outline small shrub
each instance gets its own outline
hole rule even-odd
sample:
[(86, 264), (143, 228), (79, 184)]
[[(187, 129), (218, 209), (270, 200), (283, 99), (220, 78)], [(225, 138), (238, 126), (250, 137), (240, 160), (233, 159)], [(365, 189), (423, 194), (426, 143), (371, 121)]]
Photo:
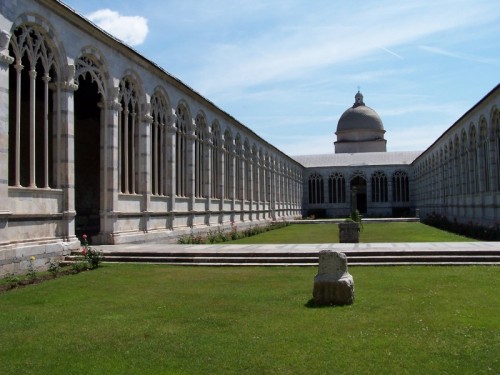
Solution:
[(360, 210), (356, 210), (352, 212), (350, 216), (351, 220), (355, 222), (360, 223), (362, 222), (362, 216), (359, 211)]
[(59, 273), (61, 268), (59, 262), (56, 260), (52, 261), (51, 259), (48, 263), (49, 265), (48, 270), (52, 275), (54, 278), (57, 277), (58, 273)]
[(12, 274), (8, 274), (5, 278), (5, 280), (8, 284), (13, 285), (14, 285), (18, 284), (20, 280), (21, 280), (19, 276)]
[(220, 226), (215, 230), (209, 230), (205, 236), (199, 234), (195, 235), (192, 231), (189, 235), (184, 235), (178, 238), (177, 243), (180, 244), (205, 244), (207, 243), (212, 244), (230, 241), (252, 236), (269, 231), (270, 230), (282, 228), (291, 224), (283, 218), (280, 222), (275, 220), (270, 221), (264, 226), (253, 226), (251, 225), (247, 228), (241, 231), (239, 231), (233, 220), (231, 223), (231, 229), (228, 231), (224, 231)]
[(192, 239), (191, 235), (183, 235), (179, 237), (177, 241), (179, 245), (180, 244), (190, 244), (192, 243)]
[(37, 274), (34, 263), (36, 258), (33, 256), (31, 256), (29, 260), (28, 270), (27, 277), (32, 280), (36, 279)]
[(82, 253), (84, 257), (87, 261), (90, 269), (94, 269), (98, 268), (100, 263), (101, 263), (103, 256), (102, 251), (88, 245), (87, 238), (85, 234), (81, 237), (83, 238), (82, 244), (83, 246)]
[(496, 241), (500, 240), (500, 226), (498, 223), (488, 226), (484, 226), (474, 222), (462, 223), (457, 221), (456, 218), (451, 222), (446, 216), (434, 212), (421, 221), (425, 224), (450, 232), (476, 239), (486, 241)]
[(79, 260), (75, 260), (71, 265), (73, 271), (77, 272), (78, 273), (84, 271), (88, 269), (88, 263), (87, 261)]

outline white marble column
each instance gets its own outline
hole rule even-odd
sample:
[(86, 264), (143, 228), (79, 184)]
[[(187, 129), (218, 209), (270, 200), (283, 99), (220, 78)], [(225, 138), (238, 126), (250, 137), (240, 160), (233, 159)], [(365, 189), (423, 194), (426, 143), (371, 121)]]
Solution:
[[(0, 242), (4, 242), (8, 240), (4, 237), (6, 230), (1, 230), (5, 225), (5, 221), (11, 212), (8, 210), (8, 191), (9, 169), (8, 155), (9, 147), (9, 65), (14, 63), (14, 58), (9, 56), (8, 45), (10, 38), (10, 33), (0, 29)], [(16, 175), (16, 186), (19, 186), (19, 164), (17, 164)], [(18, 92), (20, 92), (20, 70), (22, 67), (21, 65), (18, 70)], [(20, 103), (18, 103), (16, 108), (20, 109)], [(17, 163), (20, 158), (17, 158)]]
[(60, 131), (62, 151), (60, 149), (61, 185), (64, 194), (63, 205), (63, 231), (67, 241), (76, 240), (75, 231), (75, 218), (76, 214), (75, 207), (75, 163), (74, 152), (75, 148), (74, 141), (74, 91), (79, 87), (74, 81), (74, 73), (75, 69), (73, 65), (68, 66), (69, 77), (67, 81), (55, 82), (57, 100), (56, 111), (59, 115), (59, 123), (55, 125), (60, 127)]

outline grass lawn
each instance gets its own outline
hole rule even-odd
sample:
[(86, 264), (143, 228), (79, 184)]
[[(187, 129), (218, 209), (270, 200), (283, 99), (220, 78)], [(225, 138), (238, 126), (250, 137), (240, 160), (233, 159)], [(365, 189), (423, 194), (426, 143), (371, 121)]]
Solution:
[[(363, 223), (363, 229), (360, 236), (360, 242), (368, 243), (373, 242), (452, 242), (475, 241), (475, 240), (448, 232), (417, 222), (391, 222), (387, 223)], [(230, 243), (241, 244), (250, 244), (271, 243), (278, 244), (282, 243), (286, 244), (301, 243), (338, 243), (338, 225), (333, 224), (292, 224), (286, 227), (261, 234), (233, 241)]]
[(355, 304), (346, 307), (312, 308), (306, 306), (311, 297), (316, 267), (235, 268), (181, 267), (154, 265), (105, 265), (97, 270), (64, 277), (0, 294), (0, 374), (9, 374), (362, 374), (500, 374), (500, 300), (498, 296), (500, 267), (351, 267), (356, 289)]

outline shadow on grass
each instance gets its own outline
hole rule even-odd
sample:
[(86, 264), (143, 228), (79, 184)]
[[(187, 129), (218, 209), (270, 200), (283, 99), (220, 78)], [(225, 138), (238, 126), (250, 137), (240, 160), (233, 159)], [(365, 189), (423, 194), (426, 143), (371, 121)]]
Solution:
[(311, 308), (330, 308), (334, 307), (335, 308), (339, 308), (351, 306), (351, 305), (331, 304), (319, 304), (315, 303), (314, 298), (311, 298), (310, 300), (305, 303), (304, 307)]

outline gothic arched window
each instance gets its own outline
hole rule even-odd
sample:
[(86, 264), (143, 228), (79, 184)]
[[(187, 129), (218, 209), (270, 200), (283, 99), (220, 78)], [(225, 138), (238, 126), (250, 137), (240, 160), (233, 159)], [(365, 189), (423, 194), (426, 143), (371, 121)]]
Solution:
[(494, 131), (495, 143), (494, 141), (495, 148), (496, 174), (496, 191), (500, 190), (500, 111), (496, 110), (494, 115), (492, 117), (492, 126)]
[(235, 175), (235, 187), (236, 199), (240, 200), (244, 199), (243, 177), (242, 171), (243, 163), (242, 165), (243, 157), (243, 152), (241, 140), (238, 133), (235, 140), (235, 146), (234, 161), (235, 169), (234, 173)]
[(202, 114), (198, 114), (195, 120), (195, 126), (196, 124), (195, 133), (195, 197), (205, 197), (206, 195), (204, 186), (208, 183), (207, 178), (208, 161), (206, 157), (206, 137), (207, 127), (205, 118)]
[(322, 203), (324, 202), (323, 191), (323, 177), (319, 174), (315, 173), (310, 176), (308, 181), (309, 187), (309, 203), (312, 204), (317, 204)]
[(231, 199), (233, 196), (233, 183), (234, 179), (233, 170), (233, 142), (231, 134), (229, 130), (225, 130), (224, 139), (223, 150), (225, 158), (224, 159), (224, 199)]
[[(252, 160), (252, 151), (249, 144), (248, 140), (245, 140), (244, 147), (244, 173), (245, 173), (244, 177), (245, 199), (250, 201), (252, 198)], [(257, 168), (254, 165), (253, 168)]]
[(469, 153), (467, 135), (464, 129), (462, 133), (461, 148), (461, 168), (463, 176), (462, 179), (462, 194), (466, 194), (470, 193), (470, 189), (469, 168)]
[(157, 92), (151, 97), (151, 115), (153, 119), (152, 125), (151, 138), (151, 187), (152, 195), (158, 195), (162, 196), (166, 195), (165, 173), (166, 169), (166, 162), (167, 158), (166, 153), (166, 142), (165, 138), (167, 122), (168, 124), (167, 103), (165, 98), (161, 93)]
[(211, 176), (211, 198), (221, 198), (220, 179), (221, 170), (220, 168), (221, 152), (220, 131), (218, 123), (214, 122), (212, 125), (211, 138), (212, 155)]
[(388, 200), (387, 178), (385, 174), (381, 171), (377, 171), (372, 174), (371, 180), (372, 202), (387, 202)]
[(137, 193), (138, 186), (139, 164), (139, 127), (138, 120), (140, 117), (139, 113), (138, 92), (136, 83), (129, 77), (125, 77), (120, 81), (119, 88), (119, 101), (121, 105), (121, 110), (119, 128), (119, 143), (120, 165), (120, 192), (127, 194), (133, 194)]
[(470, 142), (469, 153), (470, 157), (469, 161), (470, 181), (470, 193), (475, 193), (479, 191), (479, 170), (477, 152), (478, 154), (477, 139), (477, 133), (475, 125), (472, 125), (469, 132), (470, 138)]
[(489, 151), (489, 141), (487, 124), (485, 119), (483, 118), (480, 124), (480, 138), (479, 142), (480, 164), (480, 170), (482, 191), (490, 191), (490, 174)]
[(393, 176), (393, 202), (409, 202), (409, 181), (407, 173), (403, 171), (396, 171)]
[(345, 179), (341, 172), (335, 172), (330, 175), (329, 180), (329, 203), (345, 203), (346, 199), (346, 194)]
[(179, 196), (184, 197), (188, 195), (188, 167), (189, 163), (188, 154), (188, 116), (186, 108), (182, 105), (179, 105), (176, 110), (176, 195)]
[(9, 173), (8, 182), (10, 186), (37, 188), (43, 188), (56, 187), (55, 174), (58, 148), (54, 146), (54, 139), (57, 133), (54, 114), (58, 106), (56, 96), (57, 90), (56, 86), (49, 83), (57, 83), (57, 73), (58, 69), (53, 48), (50, 44), (51, 37), (43, 29), (31, 24), (25, 24), (20, 26), (14, 31), (9, 43), (9, 53), (14, 59), (14, 64), (9, 65)]

